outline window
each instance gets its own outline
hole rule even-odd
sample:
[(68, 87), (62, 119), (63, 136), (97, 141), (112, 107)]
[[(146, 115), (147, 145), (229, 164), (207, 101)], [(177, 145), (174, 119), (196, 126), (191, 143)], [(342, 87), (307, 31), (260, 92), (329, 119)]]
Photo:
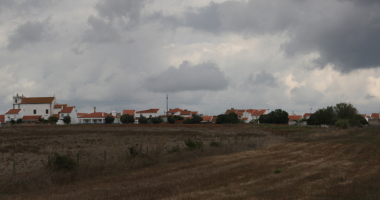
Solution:
[(150, 118), (152, 118), (152, 115), (150, 115)]
[(33, 110), (33, 114), (36, 114), (36, 110)]
[(15, 103), (17, 103), (17, 99), (15, 99)]
[(46, 114), (49, 114), (49, 110), (47, 108), (46, 110)]

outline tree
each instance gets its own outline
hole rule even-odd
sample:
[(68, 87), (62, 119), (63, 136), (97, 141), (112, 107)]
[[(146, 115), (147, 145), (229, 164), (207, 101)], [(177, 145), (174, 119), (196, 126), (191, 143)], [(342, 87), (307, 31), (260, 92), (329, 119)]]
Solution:
[(11, 119), (10, 122), (13, 126), (16, 122), (14, 119)]
[(277, 110), (273, 111), (266, 115), (264, 114), (259, 117), (259, 122), (262, 123), (279, 124), (287, 124), (289, 120), (287, 112), (280, 109), (275, 109)]
[(147, 124), (148, 123), (148, 119), (146, 117), (142, 116), (140, 116), (139, 121), (138, 119), (139, 124)]
[(123, 124), (131, 124), (131, 123), (133, 124), (135, 120), (133, 115), (125, 114), (123, 115), (122, 115), (120, 119)]
[(156, 116), (158, 117), (154, 117), (150, 118), (151, 122), (154, 124), (158, 124), (163, 122), (163, 121), (160, 116)]
[(183, 123), (186, 124), (191, 124), (191, 120), (192, 119), (188, 118), (184, 120)]
[(192, 118), (190, 120), (192, 125), (193, 124), (198, 124), (202, 122), (203, 118), (202, 116), (194, 114), (192, 114)]
[(336, 106), (334, 108), (335, 114), (338, 119), (354, 119), (358, 113), (357, 110), (352, 104), (348, 103), (338, 103), (340, 104), (336, 104)]
[(70, 124), (71, 122), (71, 117), (70, 116), (66, 116), (63, 118), (63, 122), (66, 124)]
[(168, 118), (168, 123), (173, 124), (175, 124), (176, 118), (175, 118), (171, 116), (169, 117)]
[(105, 117), (105, 124), (112, 124), (114, 121), (115, 120), (113, 116), (111, 115), (109, 115)]
[(48, 122), (51, 123), (56, 123), (58, 121), (58, 117), (54, 116), (50, 116), (48, 119)]
[(17, 120), (17, 124), (19, 124), (23, 123), (22, 119), (20, 118), (18, 119)]
[(218, 115), (216, 122), (218, 124), (235, 124), (240, 122), (240, 121), (236, 113), (229, 113), (228, 115), (224, 114)]

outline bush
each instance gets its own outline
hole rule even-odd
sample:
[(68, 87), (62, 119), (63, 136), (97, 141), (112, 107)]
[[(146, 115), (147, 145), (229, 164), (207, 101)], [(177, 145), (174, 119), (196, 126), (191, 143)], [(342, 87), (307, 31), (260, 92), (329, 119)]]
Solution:
[(22, 119), (20, 118), (18, 119), (17, 120), (17, 124), (19, 124), (23, 123)]
[(184, 120), (183, 123), (186, 124), (191, 124), (191, 120), (192, 119), (188, 118)]
[(66, 124), (70, 124), (71, 122), (71, 117), (70, 116), (66, 116), (63, 118), (63, 122)]
[(176, 119), (174, 117), (170, 116), (169, 118), (168, 116), (168, 123), (173, 124), (175, 124)]
[(114, 121), (115, 120), (113, 116), (111, 115), (109, 115), (105, 117), (105, 124), (112, 124)]
[(190, 139), (188, 139), (184, 141), (186, 146), (187, 146), (187, 149), (191, 151), (194, 150), (203, 148), (203, 141), (193, 141)]
[(132, 147), (128, 148), (130, 156), (130, 157), (134, 157), (132, 158), (139, 156), (139, 154), (140, 154), (138, 149), (136, 148), (138, 147)]
[(153, 124), (158, 124), (163, 122), (162, 118), (159, 116), (155, 117), (153, 117), (150, 119)]
[(283, 171), (279, 169), (276, 169), (274, 172), (275, 174), (280, 173)]
[(73, 159), (68, 156), (64, 156), (60, 155), (57, 153), (55, 153), (49, 164), (48, 162), (46, 166), (45, 166), (48, 170), (55, 171), (61, 171), (65, 172), (73, 170), (77, 167), (77, 163)]
[(56, 123), (58, 121), (58, 117), (54, 116), (50, 116), (48, 119), (48, 122), (51, 123)]
[(133, 124), (135, 120), (134, 117), (134, 115), (133, 115), (126, 114), (122, 115), (120, 119), (123, 124)]
[(146, 117), (142, 116), (140, 116), (139, 121), (138, 119), (139, 124), (147, 124), (148, 123), (148, 119)]
[(217, 147), (221, 146), (221, 144), (217, 142), (213, 141), (210, 143), (211, 148), (212, 147)]
[(338, 127), (344, 129), (349, 128), (350, 124), (348, 119), (340, 119), (334, 124)]
[(14, 119), (11, 119), (10, 122), (13, 126), (16, 122)]
[(235, 124), (240, 122), (238, 117), (236, 113), (229, 113), (228, 115), (224, 114), (218, 115), (216, 122), (218, 124)]
[(264, 114), (259, 117), (259, 121), (262, 125), (262, 123), (277, 124), (288, 124), (289, 118), (288, 119), (288, 114), (287, 112), (280, 109), (276, 109), (276, 110), (271, 112), (268, 114)]

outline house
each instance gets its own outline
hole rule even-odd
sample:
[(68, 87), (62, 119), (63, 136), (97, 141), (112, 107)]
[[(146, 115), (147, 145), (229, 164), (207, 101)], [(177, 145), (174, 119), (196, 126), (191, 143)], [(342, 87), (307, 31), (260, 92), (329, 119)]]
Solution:
[(265, 109), (236, 109), (232, 108), (228, 110), (227, 110), (225, 114), (227, 115), (231, 113), (236, 113), (239, 119), (240, 120), (244, 120), (245, 123), (248, 123), (257, 119), (263, 114), (266, 114), (267, 110)]
[(65, 108), (68, 107), (72, 107), (70, 105), (64, 104), (58, 104), (54, 105), (54, 107), (53, 114), (60, 114), (60, 111)]
[[(112, 115), (102, 112), (95, 112), (93, 113), (92, 113), (78, 117), (78, 123), (83, 124), (104, 124), (105, 122), (105, 118), (110, 115), (111, 117)], [(120, 118), (113, 116), (115, 119), (114, 124), (116, 124), (120, 123)]]
[(304, 117), (302, 118), (309, 119), (312, 113), (305, 113), (303, 116)]
[(43, 116), (41, 115), (34, 115), (32, 116), (23, 116), (22, 120), (24, 124), (25, 123), (37, 123), (37, 122), (41, 117), (43, 120)]
[(183, 110), (178, 108), (174, 108), (176, 109), (170, 109), (167, 113), (169, 114), (167, 115), (175, 116), (173, 115), (179, 116), (180, 114)]
[(371, 119), (379, 119), (379, 113), (372, 113), (371, 115)]
[(213, 116), (202, 116), (202, 120), (201, 123), (211, 123), (212, 121)]
[(136, 113), (135, 120), (138, 121), (139, 117), (143, 116), (147, 118), (158, 117), (159, 115), (158, 113), (159, 109), (148, 109), (150, 110), (146, 110), (138, 111)]
[(182, 111), (181, 110), (180, 116), (185, 118), (189, 118), (190, 117), (191, 119), (192, 115), (191, 111), (189, 111), (186, 109)]
[(84, 115), (88, 115), (88, 113), (77, 113), (77, 117), (84, 116)]
[(298, 121), (302, 119), (302, 115), (290, 115), (288, 116), (289, 120), (288, 125), (295, 125), (299, 122)]
[(213, 116), (212, 121), (211, 119), (211, 123), (216, 123), (217, 117), (218, 116)]
[(56, 98), (54, 97), (27, 97), (21, 96), (17, 95), (13, 97), (13, 109), (20, 109), (24, 111), (25, 115), (32, 116), (44, 116), (42, 117), (46, 119), (49, 118), (52, 114), (56, 114), (54, 112), (54, 107), (56, 104)]
[(123, 115), (128, 115), (126, 114), (133, 116), (135, 116), (135, 110), (123, 110), (122, 116)]
[(65, 116), (70, 116), (71, 120), (70, 124), (77, 124), (78, 122), (78, 118), (77, 113), (75, 109), (75, 107), (66, 107), (60, 111), (59, 118), (58, 117), (59, 121), (56, 123), (61, 125), (64, 124), (63, 120)]
[(21, 109), (11, 109), (6, 113), (5, 114), (5, 122), (9, 122), (13, 119), (15, 121), (17, 121), (17, 119), (22, 119), (24, 115), (25, 117), (25, 112)]
[(249, 113), (251, 113), (252, 122), (253, 121), (259, 119), (260, 116), (264, 114), (267, 114), (268, 110), (266, 109), (249, 109)]

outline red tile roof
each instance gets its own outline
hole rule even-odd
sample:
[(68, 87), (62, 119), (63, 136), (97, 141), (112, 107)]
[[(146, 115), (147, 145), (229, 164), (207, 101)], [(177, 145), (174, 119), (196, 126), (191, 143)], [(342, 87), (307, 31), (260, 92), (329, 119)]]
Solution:
[(305, 118), (309, 116), (311, 116), (312, 113), (306, 113), (302, 116)]
[(67, 107), (63, 109), (59, 112), (62, 113), (71, 113), (74, 108), (75, 107)]
[(60, 115), (58, 114), (52, 114), (52, 116), (56, 116), (59, 120), (60, 119)]
[(64, 108), (67, 107), (67, 104), (57, 104), (53, 107), (56, 109), (60, 109), (58, 108), (62, 109), (63, 106)]
[(5, 120), (5, 115), (0, 115), (0, 122), (4, 122)]
[(243, 120), (248, 120), (248, 118), (243, 118)]
[(235, 112), (240, 113), (244, 113), (246, 111), (244, 110), (238, 110)]
[(235, 114), (237, 114), (237, 116), (243, 116), (244, 113), (240, 112), (239, 112)]
[(288, 118), (289, 118), (289, 122), (293, 121), (297, 121), (303, 117), (300, 115), (289, 115)]
[(34, 115), (32, 116), (23, 116), (22, 120), (25, 121), (37, 121), (40, 119), (38, 118), (43, 118), (42, 115)]
[(123, 110), (122, 116), (123, 115), (127, 115), (125, 114), (131, 115), (135, 115), (135, 110)]
[(148, 110), (138, 111), (135, 113), (156, 113), (160, 110), (158, 109), (150, 109)]
[(217, 119), (217, 116), (213, 116), (212, 121), (210, 122), (215, 123)]
[[(95, 112), (97, 113), (92, 113), (78, 117), (79, 118), (104, 118), (109, 115), (112, 116), (112, 115), (102, 112)], [(114, 118), (118, 118), (119, 117), (113, 116)]]
[(88, 113), (77, 113), (78, 118), (79, 116), (88, 115)]
[(360, 114), (361, 116), (366, 117), (366, 114)]
[(174, 109), (172, 109), (167, 112), (169, 113), (174, 113), (184, 111), (182, 109), (176, 108)]
[(198, 111), (191, 111), (191, 114), (198, 114)]
[(372, 113), (371, 116), (371, 118), (379, 118), (379, 113)]
[(53, 102), (55, 98), (56, 97), (36, 97), (28, 98), (24, 97), (26, 98), (22, 98), (22, 100), (21, 104), (49, 104)]
[(20, 109), (11, 109), (6, 113), (4, 114), (17, 114), (22, 110)]
[(191, 115), (191, 111), (181, 111), (180, 115)]
[(253, 116), (261, 116), (262, 115), (267, 111), (264, 109), (260, 110), (254, 110), (252, 114), (250, 115)]
[(211, 122), (212, 121), (212, 117), (214, 116), (203, 116), (203, 117), (202, 121), (206, 121)]
[(234, 109), (230, 109), (232, 110), (227, 110), (225, 114), (227, 115), (231, 113), (234, 113), (238, 110)]

